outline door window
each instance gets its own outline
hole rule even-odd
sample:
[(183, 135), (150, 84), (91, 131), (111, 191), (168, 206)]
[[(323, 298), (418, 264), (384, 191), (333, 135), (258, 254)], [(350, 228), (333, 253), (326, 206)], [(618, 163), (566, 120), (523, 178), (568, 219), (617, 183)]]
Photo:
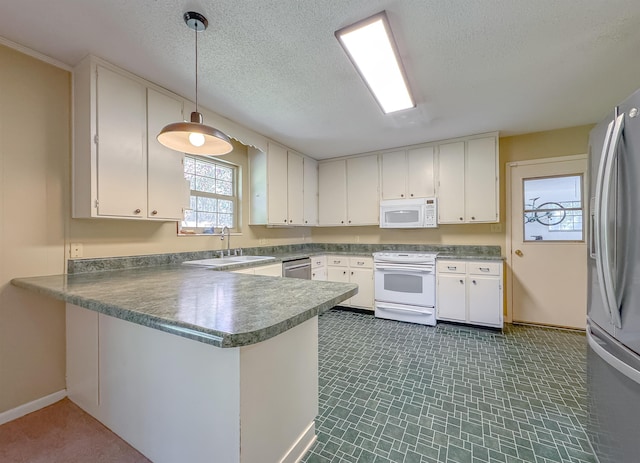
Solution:
[(583, 220), (584, 216), (582, 195), (583, 181), (582, 175), (572, 175), (568, 176), (558, 176), (541, 178), (523, 179), (523, 197), (524, 241), (583, 241)]

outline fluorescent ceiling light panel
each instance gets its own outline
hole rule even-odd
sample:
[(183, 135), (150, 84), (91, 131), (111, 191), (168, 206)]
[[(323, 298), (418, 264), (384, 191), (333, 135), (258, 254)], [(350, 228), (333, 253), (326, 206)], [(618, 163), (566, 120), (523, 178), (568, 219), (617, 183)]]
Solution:
[(335, 34), (368, 87), (385, 114), (415, 107), (413, 99), (410, 94), (402, 66), (386, 15), (384, 11), (362, 21), (339, 30)]

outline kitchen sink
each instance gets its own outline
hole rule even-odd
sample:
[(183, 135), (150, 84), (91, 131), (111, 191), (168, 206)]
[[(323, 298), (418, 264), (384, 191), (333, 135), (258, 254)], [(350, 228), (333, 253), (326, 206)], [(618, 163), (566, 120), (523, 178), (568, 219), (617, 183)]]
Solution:
[(242, 256), (231, 256), (220, 258), (203, 259), (183, 262), (184, 265), (191, 265), (216, 268), (231, 265), (245, 263), (273, 260), (276, 258), (269, 256), (257, 256), (246, 255)]

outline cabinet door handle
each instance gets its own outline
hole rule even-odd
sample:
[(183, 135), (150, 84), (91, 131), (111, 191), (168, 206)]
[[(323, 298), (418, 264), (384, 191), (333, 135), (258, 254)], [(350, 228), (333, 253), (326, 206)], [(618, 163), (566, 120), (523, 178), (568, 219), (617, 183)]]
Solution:
[(348, 273), (345, 271), (343, 271), (343, 275), (346, 275)]
[(403, 198), (404, 196), (404, 194), (399, 195)]
[(341, 224), (344, 224), (344, 221), (341, 221)]
[(334, 260), (333, 263), (336, 265), (340, 264), (342, 262), (338, 260)]
[(458, 281), (462, 284), (464, 284), (464, 281), (461, 279)]
[(447, 266), (448, 271), (449, 270), (453, 270), (451, 271), (457, 270), (457, 266)]
[(477, 284), (476, 280), (472, 280), (472, 282), (475, 286)]
[(351, 275), (354, 275), (354, 272), (352, 270)]
[(364, 265), (364, 262), (363, 261), (359, 261), (358, 260), (357, 265)]
[(480, 267), (479, 270), (483, 272), (489, 272), (490, 270), (489, 268), (485, 267)]
[(158, 211), (157, 210), (153, 210), (152, 213), (152, 215), (157, 215), (158, 213)]
[(414, 197), (414, 194), (412, 193), (409, 195), (412, 197)]
[(141, 209), (137, 209), (133, 212), (136, 214), (140, 214), (141, 213)]
[(475, 220), (475, 217), (473, 216), (470, 218), (473, 220)]
[(459, 220), (462, 221), (464, 220), (463, 217), (460, 217)]

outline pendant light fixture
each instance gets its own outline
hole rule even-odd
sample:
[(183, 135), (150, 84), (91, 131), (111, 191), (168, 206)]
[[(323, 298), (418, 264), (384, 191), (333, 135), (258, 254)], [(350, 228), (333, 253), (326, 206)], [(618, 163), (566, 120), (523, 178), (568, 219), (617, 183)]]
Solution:
[(158, 135), (157, 140), (163, 145), (171, 149), (181, 152), (198, 155), (221, 155), (229, 153), (233, 148), (228, 136), (222, 132), (212, 127), (203, 124), (202, 114), (198, 112), (198, 33), (207, 29), (208, 21), (204, 15), (196, 12), (186, 12), (183, 16), (186, 25), (195, 32), (195, 61), (196, 75), (195, 79), (196, 89), (196, 109), (191, 114), (190, 122), (180, 122), (172, 123), (164, 127)]

